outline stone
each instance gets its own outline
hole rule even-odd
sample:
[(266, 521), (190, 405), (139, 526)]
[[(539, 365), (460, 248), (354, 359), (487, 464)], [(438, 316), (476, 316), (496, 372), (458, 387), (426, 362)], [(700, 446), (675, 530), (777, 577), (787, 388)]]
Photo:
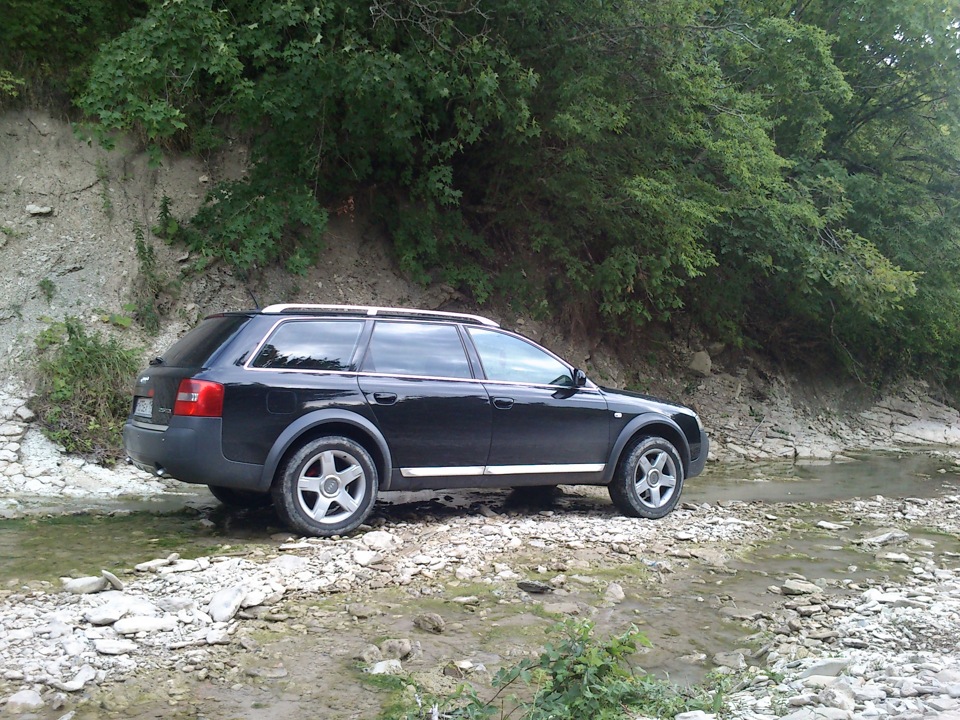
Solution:
[(102, 569), (101, 573), (104, 579), (111, 585), (113, 589), (120, 591), (124, 591), (124, 585), (120, 579), (114, 574), (106, 569)]
[(808, 581), (796, 579), (789, 579), (780, 587), (784, 595), (794, 595), (819, 594), (824, 591), (821, 587)]
[(361, 542), (370, 550), (384, 552), (389, 552), (400, 548), (403, 544), (402, 540), (390, 532), (377, 530), (365, 533), (361, 538)]
[(824, 688), (818, 695), (819, 702), (823, 705), (829, 707), (852, 712), (856, 706), (853, 690), (849, 687), (841, 684), (835, 684), (830, 687)]
[(226, 622), (233, 618), (239, 610), (248, 590), (241, 586), (236, 586), (229, 588), (223, 589), (217, 592), (210, 601), (207, 609), (207, 613), (214, 622)]
[(713, 656), (713, 662), (719, 666), (729, 668), (736, 671), (740, 671), (746, 669), (746, 662), (743, 653), (734, 651), (732, 652), (722, 652), (718, 653)]
[(33, 690), (27, 689), (18, 692), (7, 698), (6, 704), (4, 706), (4, 714), (23, 714), (36, 712), (44, 707), (44, 702), (39, 693)]
[(802, 679), (814, 676), (830, 676), (834, 677), (839, 675), (847, 669), (851, 661), (843, 658), (827, 658), (815, 662), (806, 669), (800, 673), (798, 677)]
[(111, 625), (115, 623), (128, 613), (130, 606), (120, 603), (108, 603), (102, 606), (88, 610), (84, 614), (84, 619), (91, 624), (97, 626), (102, 626)]
[(418, 616), (414, 619), (414, 625), (422, 630), (438, 634), (442, 633), (445, 629), (445, 621), (438, 613), (425, 613)]
[(372, 675), (397, 675), (403, 672), (402, 666), (399, 660), (395, 659), (388, 660), (384, 660), (376, 663), (367, 671)]
[(535, 580), (519, 580), (516, 584), (519, 589), (525, 592), (533, 594), (541, 594), (553, 592), (554, 588), (550, 584)]
[(359, 652), (354, 658), (366, 665), (372, 665), (384, 659), (381, 650), (375, 645), (368, 645)]
[(71, 680), (65, 683), (61, 682), (56, 682), (50, 683), (55, 687), (65, 692), (77, 692), (82, 689), (88, 683), (96, 678), (97, 674), (95, 669), (88, 664), (84, 664)]
[(408, 639), (387, 639), (380, 644), (379, 648), (382, 658), (403, 660), (411, 654), (413, 647), (412, 642)]
[(865, 545), (881, 546), (903, 542), (909, 540), (909, 535), (905, 532), (898, 529), (891, 529), (877, 535), (862, 539), (860, 542)]
[(704, 351), (699, 351), (694, 353), (687, 367), (695, 373), (704, 377), (710, 377), (712, 374), (712, 361), (708, 352)]
[(43, 206), (31, 203), (27, 205), (25, 209), (28, 214), (34, 216), (50, 215), (52, 212), (52, 207), (48, 206)]
[(848, 526), (840, 524), (827, 521), (820, 521), (816, 523), (817, 527), (833, 531), (840, 531), (849, 530)]
[(555, 603), (547, 603), (543, 605), (543, 610), (548, 613), (560, 615), (580, 615), (582, 612), (580, 605), (574, 602), (559, 602)]
[(36, 417), (34, 412), (28, 407), (24, 405), (18, 408), (15, 412), (16, 417), (21, 421), (27, 423), (32, 422)]
[(108, 580), (102, 576), (90, 576), (78, 578), (61, 578), (64, 591), (75, 594), (88, 594), (97, 593), (105, 589), (109, 584)]
[(137, 616), (127, 616), (114, 623), (113, 627), (116, 632), (121, 635), (131, 635), (139, 633), (168, 632), (174, 630), (177, 625), (177, 621), (171, 617)]
[(604, 595), (605, 600), (614, 603), (620, 603), (626, 598), (625, 593), (621, 585), (615, 582), (611, 582), (606, 589)]
[(353, 553), (353, 558), (354, 562), (362, 567), (367, 567), (381, 561), (382, 557), (380, 552), (372, 550), (358, 550)]
[(94, 641), (94, 647), (98, 653), (105, 655), (116, 655), (127, 654), (136, 650), (138, 646), (136, 643), (129, 640), (119, 639), (100, 639)]

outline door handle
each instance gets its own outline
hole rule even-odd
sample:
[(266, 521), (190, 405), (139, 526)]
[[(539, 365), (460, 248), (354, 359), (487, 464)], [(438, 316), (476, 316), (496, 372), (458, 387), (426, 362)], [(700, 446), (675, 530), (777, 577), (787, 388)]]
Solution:
[(509, 409), (513, 406), (514, 402), (514, 398), (500, 397), (494, 397), (493, 400), (493, 404), (496, 408), (505, 410)]
[(383, 405), (392, 405), (397, 401), (398, 397), (396, 393), (386, 392), (374, 392), (373, 397), (374, 401)]

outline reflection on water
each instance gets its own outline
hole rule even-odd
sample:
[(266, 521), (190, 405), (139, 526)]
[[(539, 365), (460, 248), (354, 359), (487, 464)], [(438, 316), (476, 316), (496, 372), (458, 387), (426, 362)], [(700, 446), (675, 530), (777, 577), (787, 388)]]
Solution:
[(826, 463), (771, 463), (710, 465), (702, 476), (690, 479), (685, 485), (682, 500), (690, 502), (714, 502), (728, 500), (778, 502), (821, 502), (882, 495), (886, 497), (929, 497), (960, 492), (960, 468), (948, 459), (922, 454), (912, 455), (874, 454), (866, 456), (851, 457), (850, 461)]

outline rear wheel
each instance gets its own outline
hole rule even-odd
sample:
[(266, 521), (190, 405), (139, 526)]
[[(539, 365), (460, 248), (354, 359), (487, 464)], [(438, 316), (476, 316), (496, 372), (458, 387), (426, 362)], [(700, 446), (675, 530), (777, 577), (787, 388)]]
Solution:
[(619, 463), (613, 479), (608, 488), (611, 499), (620, 512), (627, 516), (654, 519), (662, 518), (671, 512), (679, 501), (684, 479), (684, 471), (680, 456), (673, 444), (660, 437), (646, 437), (638, 440), (626, 450)]
[(263, 493), (251, 491), (228, 488), (220, 486), (208, 485), (208, 489), (218, 501), (227, 506), (236, 508), (255, 509), (266, 507), (272, 503), (271, 495), (267, 492)]
[(307, 535), (326, 537), (343, 534), (352, 531), (366, 519), (375, 504), (378, 488), (377, 470), (369, 453), (358, 443), (346, 437), (332, 436), (310, 441), (293, 454), (283, 465), (271, 491), (278, 514), (293, 529)]

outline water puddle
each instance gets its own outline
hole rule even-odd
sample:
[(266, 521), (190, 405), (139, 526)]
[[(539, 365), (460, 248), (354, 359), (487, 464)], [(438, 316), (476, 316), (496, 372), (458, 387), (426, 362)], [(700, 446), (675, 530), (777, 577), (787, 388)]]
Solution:
[(790, 502), (827, 502), (879, 495), (892, 498), (907, 497), (929, 497), (960, 492), (960, 468), (950, 460), (927, 453), (915, 454), (880, 454), (850, 456), (849, 461), (840, 462), (772, 463), (711, 465), (702, 476), (689, 480), (684, 486), (683, 499), (688, 502), (756, 501), (775, 503)]

